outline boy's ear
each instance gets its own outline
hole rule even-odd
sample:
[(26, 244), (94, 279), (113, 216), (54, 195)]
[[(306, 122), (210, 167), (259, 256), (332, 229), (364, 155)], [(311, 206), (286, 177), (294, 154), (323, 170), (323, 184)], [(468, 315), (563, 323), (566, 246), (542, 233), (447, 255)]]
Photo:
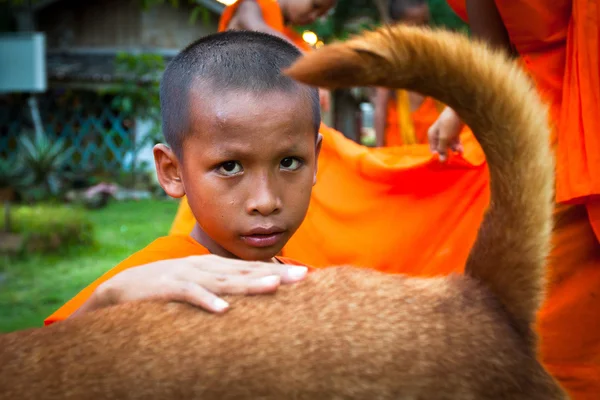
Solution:
[(185, 194), (185, 190), (181, 176), (179, 161), (172, 149), (164, 144), (158, 144), (154, 146), (153, 151), (158, 180), (164, 191), (171, 197), (176, 198), (182, 198)]
[(315, 162), (314, 170), (313, 185), (316, 185), (318, 166), (318, 161), (322, 143), (323, 138), (322, 134), (318, 133), (317, 136), (316, 141)]

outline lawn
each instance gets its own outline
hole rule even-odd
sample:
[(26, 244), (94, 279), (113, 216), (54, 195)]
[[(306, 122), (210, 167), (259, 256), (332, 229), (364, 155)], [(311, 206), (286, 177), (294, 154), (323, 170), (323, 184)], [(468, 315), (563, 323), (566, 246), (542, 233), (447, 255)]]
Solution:
[(59, 255), (46, 256), (38, 255), (31, 255), (24, 259), (10, 262), (0, 258), (0, 332), (6, 332), (43, 325), (43, 319), (99, 276), (131, 254), (147, 245), (156, 237), (167, 234), (177, 209), (177, 203), (172, 201), (146, 200), (147, 201), (111, 202), (107, 208), (88, 212), (88, 216), (94, 225), (95, 244), (90, 247), (73, 247)]

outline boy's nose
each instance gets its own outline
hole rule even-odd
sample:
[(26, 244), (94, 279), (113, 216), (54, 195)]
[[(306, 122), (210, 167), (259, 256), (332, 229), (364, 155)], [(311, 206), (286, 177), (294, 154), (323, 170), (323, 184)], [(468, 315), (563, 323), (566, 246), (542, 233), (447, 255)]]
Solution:
[(250, 188), (251, 192), (247, 202), (247, 210), (249, 214), (259, 214), (265, 216), (267, 216), (277, 212), (281, 209), (281, 200), (273, 184), (267, 179), (262, 179)]

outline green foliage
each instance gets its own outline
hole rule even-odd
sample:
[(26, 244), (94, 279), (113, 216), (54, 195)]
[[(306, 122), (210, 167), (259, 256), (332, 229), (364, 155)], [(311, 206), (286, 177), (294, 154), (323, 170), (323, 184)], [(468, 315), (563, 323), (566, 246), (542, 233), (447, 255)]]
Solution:
[(300, 27), (295, 27), (296, 31), (312, 30), (326, 43), (336, 40), (341, 40), (345, 39), (350, 35), (360, 32), (361, 30), (371, 28), (377, 24), (379, 20), (379, 13), (372, 0), (338, 0), (337, 4), (327, 18), (316, 21), (312, 24)]
[(57, 205), (37, 205), (33, 206), (13, 206), (11, 211), (12, 217), (12, 232), (23, 235), (24, 239), (23, 250), (30, 252), (52, 252), (62, 249), (67, 246), (89, 244), (93, 243), (93, 226), (82, 210), (70, 207)]
[(179, 0), (139, 0), (140, 3), (143, 10), (147, 10), (152, 7), (157, 5), (164, 4), (169, 4), (173, 6), (174, 7), (179, 7)]
[(11, 188), (17, 191), (24, 188), (33, 183), (33, 175), (28, 172), (21, 158), (14, 159), (0, 159), (0, 188)]
[(197, 5), (195, 5), (192, 9), (191, 14), (190, 12), (189, 22), (191, 25), (195, 24), (198, 19), (199, 15), (202, 21), (205, 25), (209, 24), (211, 19), (211, 12), (207, 8)]
[(177, 210), (178, 202), (170, 201), (145, 200), (141, 201), (111, 202), (103, 209), (85, 212), (85, 217), (93, 222), (94, 244), (90, 246), (68, 246), (58, 253), (39, 254), (35, 253), (16, 260), (9, 260), (0, 256), (0, 325), (0, 332), (8, 332), (19, 329), (42, 325), (45, 318), (86, 286), (127, 257), (146, 246), (154, 239), (167, 234)]
[(442, 27), (451, 30), (459, 31), (468, 34), (469, 32), (468, 25), (459, 17), (455, 14), (451, 7), (447, 4), (446, 0), (428, 0), (431, 16), (431, 25), (437, 27)]
[(71, 156), (74, 150), (73, 148), (68, 149), (64, 140), (60, 139), (56, 140), (51, 140), (47, 135), (43, 134), (28, 135), (26, 134), (19, 137), (19, 152), (17, 156), (18, 160), (17, 163), (31, 176), (23, 175), (21, 179), (28, 184), (26, 190), (21, 183), (21, 192), (31, 200), (42, 200), (52, 196), (57, 196), (61, 189), (61, 184), (65, 174), (63, 168), (66, 162)]
[[(209, 23), (211, 15), (210, 11), (207, 8), (197, 4), (197, 1), (193, 0), (188, 0), (188, 4), (192, 6), (192, 8), (189, 19), (189, 24), (194, 24), (198, 19), (199, 16), (205, 24)], [(154, 6), (164, 4), (169, 4), (174, 7), (179, 7), (180, 5), (179, 0), (139, 0), (141, 4), (142, 10), (147, 10)]]
[[(313, 24), (295, 28), (300, 32), (307, 30), (311, 30), (317, 34), (320, 39), (327, 43), (336, 40), (345, 40), (351, 35), (358, 33), (366, 29), (372, 29), (381, 23), (381, 16), (374, 0), (339, 0), (336, 6), (327, 18), (315, 21)], [(469, 28), (452, 10), (445, 0), (428, 0), (431, 16), (431, 25), (437, 27), (443, 27), (448, 29), (461, 31), (467, 33)], [(388, 0), (382, 2), (388, 5)]]
[[(125, 115), (146, 120), (152, 123), (152, 130), (149, 134), (148, 140), (156, 143), (162, 140), (160, 110), (159, 87), (159, 77), (165, 67), (165, 60), (161, 55), (148, 53), (136, 54), (121, 52), (116, 55), (115, 64), (116, 72), (122, 79), (121, 83), (112, 86), (104, 91), (115, 96), (111, 106)], [(141, 142), (140, 147), (146, 144)]]

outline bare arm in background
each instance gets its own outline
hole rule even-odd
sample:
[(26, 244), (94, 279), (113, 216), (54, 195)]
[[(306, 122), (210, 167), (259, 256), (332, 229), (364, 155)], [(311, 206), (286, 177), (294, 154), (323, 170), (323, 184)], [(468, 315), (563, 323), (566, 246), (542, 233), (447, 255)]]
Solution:
[(269, 26), (264, 20), (261, 9), (257, 3), (253, 1), (244, 1), (239, 6), (228, 27), (229, 29), (246, 30), (257, 31), (273, 35), (283, 39), (297, 47), (289, 38)]
[(374, 125), (376, 137), (376, 147), (383, 147), (385, 144), (385, 131), (387, 116), (387, 107), (389, 100), (391, 96), (391, 91), (386, 88), (376, 88), (375, 102), (374, 107)]

